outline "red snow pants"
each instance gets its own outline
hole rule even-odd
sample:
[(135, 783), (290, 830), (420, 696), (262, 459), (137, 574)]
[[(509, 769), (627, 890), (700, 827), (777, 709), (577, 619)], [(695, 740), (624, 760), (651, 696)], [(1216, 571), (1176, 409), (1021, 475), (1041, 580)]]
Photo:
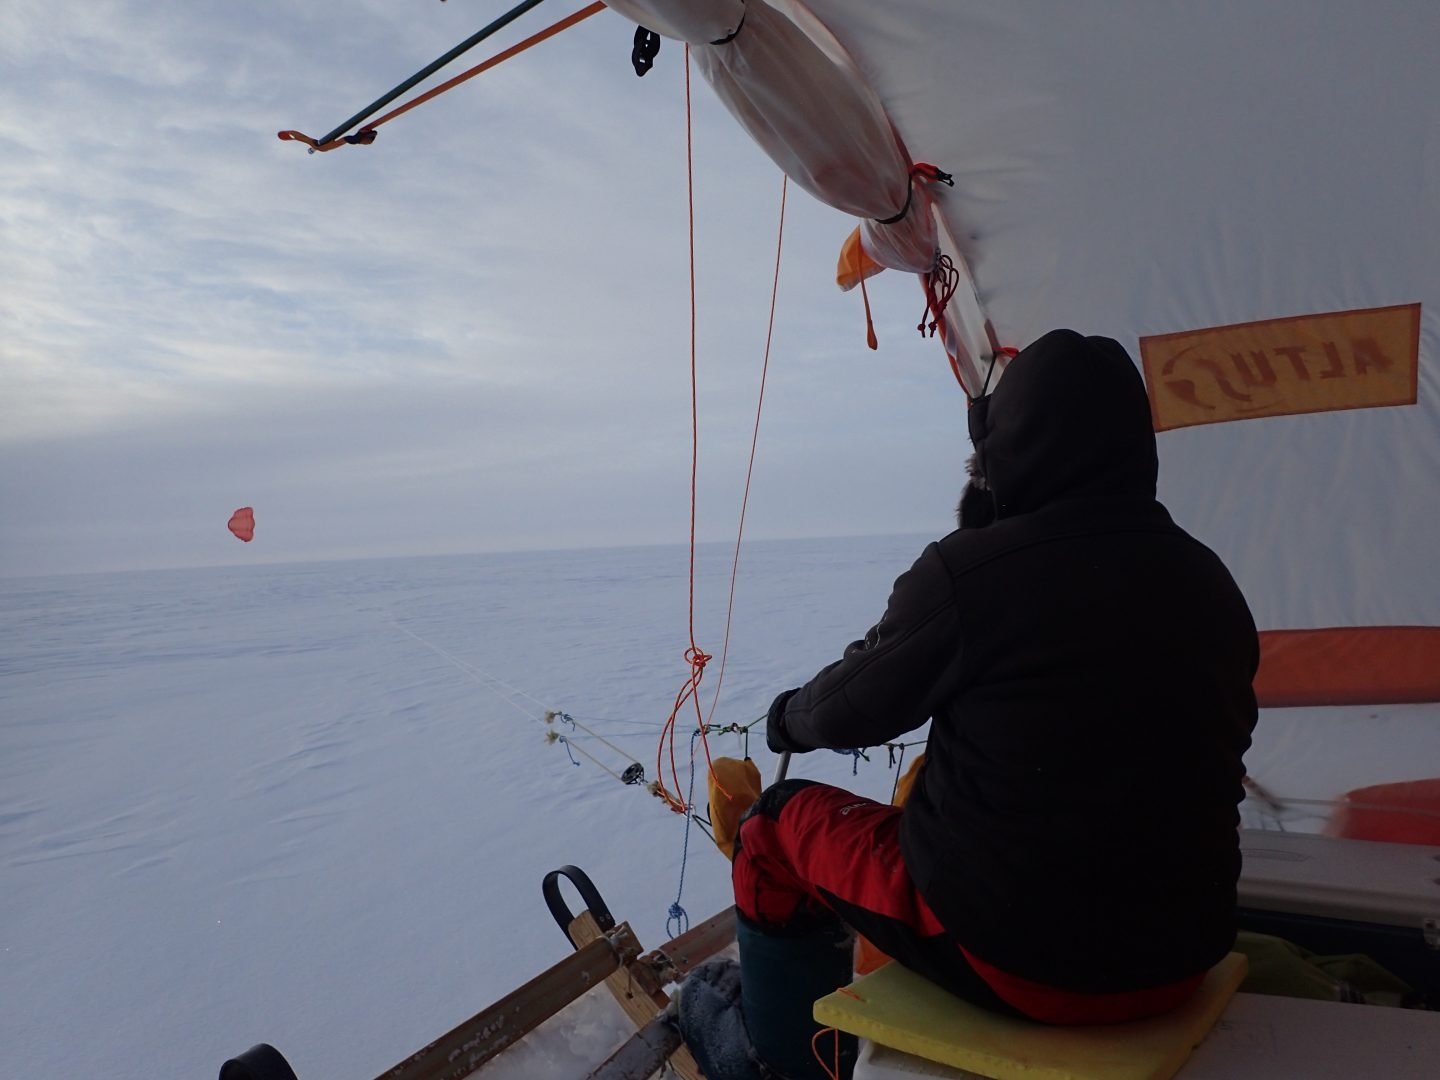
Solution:
[(741, 822), (732, 873), (737, 911), (762, 929), (781, 932), (830, 912), (891, 957), (962, 999), (990, 1010), (1056, 1024), (1113, 1023), (1155, 1015), (1179, 1006), (1193, 994), (1203, 975), (1169, 986), (1122, 993), (1085, 993), (1051, 987), (997, 970), (961, 946), (945, 929), (916, 888), (901, 855), (899, 841), (901, 810), (831, 786), (804, 780), (786, 780), (766, 790)]

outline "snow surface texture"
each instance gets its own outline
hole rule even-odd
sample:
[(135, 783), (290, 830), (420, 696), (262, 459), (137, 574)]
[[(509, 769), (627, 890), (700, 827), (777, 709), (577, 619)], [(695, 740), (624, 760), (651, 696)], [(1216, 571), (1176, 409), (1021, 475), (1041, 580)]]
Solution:
[[(684, 819), (585, 760), (572, 768), (562, 745), (545, 745), (542, 711), (561, 708), (633, 754), (653, 777), (658, 730), (686, 676), (686, 552), (680, 548), (644, 548), (0, 580), (0, 1076), (213, 1077), (222, 1060), (260, 1040), (277, 1045), (304, 1079), (376, 1075), (560, 959), (570, 950), (539, 897), (542, 874), (567, 862), (582, 866), (647, 948), (661, 943), (681, 872)], [(718, 724), (760, 717), (775, 693), (808, 678), (881, 615), (892, 580), (919, 554), (927, 537), (757, 543), (745, 550)], [(702, 547), (697, 599), (697, 643), (715, 655), (701, 694), (707, 709), (718, 677), (731, 549)], [(867, 764), (824, 752), (796, 758), (791, 771), (887, 800), (894, 778), (882, 749)], [(696, 922), (729, 905), (728, 864), (693, 830), (682, 903)], [(548, 1064), (527, 1075), (556, 1077), (606, 1039), (603, 1017), (525, 1051)], [(774, 764), (758, 727), (749, 747), (768, 780)], [(577, 732), (576, 744), (620, 770), (607, 748)], [(1341, 726), (1374, 747), (1385, 743), (1348, 718)], [(1254, 758), (1285, 764), (1265, 743), (1263, 723)], [(1393, 777), (1406, 770), (1403, 747), (1391, 746)], [(722, 736), (715, 751), (736, 754), (738, 738)], [(678, 745), (682, 771), (693, 711)], [(494, 677), (525, 694), (494, 690)]]
[[(573, 768), (562, 745), (545, 745), (542, 711), (561, 708), (627, 750), (653, 775), (658, 731), (688, 673), (686, 551), (649, 548), (0, 580), (0, 1076), (213, 1077), (224, 1059), (260, 1040), (277, 1045), (304, 1079), (376, 1075), (570, 952), (540, 899), (540, 877), (566, 862), (582, 866), (647, 948), (661, 944), (680, 875), (684, 821), (640, 788), (624, 786), (580, 755)], [(776, 693), (809, 677), (880, 616), (892, 581), (919, 554), (927, 537), (749, 545), (741, 566), (731, 650), (717, 723), (752, 721)], [(702, 548), (697, 600), (697, 644), (715, 655), (701, 691), (707, 709), (718, 675), (732, 548)], [(728, 864), (693, 830), (682, 903), (695, 923), (729, 905)], [(883, 750), (851, 777), (851, 760), (825, 752), (796, 759), (792, 770), (887, 799), (893, 782)], [(483, 685), (482, 671), (536, 698), (504, 697)], [(618, 770), (624, 764), (582, 733), (575, 742)], [(774, 767), (761, 732), (749, 745), (767, 778)], [(738, 737), (723, 736), (715, 751), (736, 753)]]

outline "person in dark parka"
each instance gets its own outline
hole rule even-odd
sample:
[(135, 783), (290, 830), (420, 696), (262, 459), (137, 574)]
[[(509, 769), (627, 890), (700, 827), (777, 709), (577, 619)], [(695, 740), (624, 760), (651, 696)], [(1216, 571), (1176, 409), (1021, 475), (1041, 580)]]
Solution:
[(1242, 762), (1256, 719), (1257, 632), (1246, 603), (1220, 558), (1174, 523), (1156, 497), (1157, 454), (1146, 389), (1132, 360), (1116, 341), (1056, 329), (1013, 358), (994, 392), (970, 406), (974, 474), (959, 507), (963, 527), (930, 545), (896, 582), (881, 621), (806, 684), (778, 696), (768, 713), (768, 744), (776, 752), (875, 746), (932, 721), (926, 759), (903, 811), (809, 780), (787, 780), (766, 790), (740, 823), (733, 873), (740, 930), (743, 1017), (756, 1057), (779, 1076), (806, 1077), (811, 1032), (776, 1030), (788, 987), (810, 1000), (848, 978), (838, 963), (810, 982), (750, 968), (782, 968), (840, 923), (862, 933), (892, 957), (978, 1005), (1052, 1024), (1108, 1023), (1150, 1016), (1182, 1004), (1234, 941)]

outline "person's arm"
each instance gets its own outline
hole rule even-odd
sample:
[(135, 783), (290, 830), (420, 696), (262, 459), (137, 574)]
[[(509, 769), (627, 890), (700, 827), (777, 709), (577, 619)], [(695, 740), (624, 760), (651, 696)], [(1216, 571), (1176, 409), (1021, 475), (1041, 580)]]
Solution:
[(772, 704), (767, 723), (767, 741), (772, 751), (802, 752), (822, 748), (849, 749), (879, 744), (922, 725), (946, 694), (954, 691), (960, 656), (959, 622), (950, 573), (933, 543), (895, 583), (883, 618), (864, 638), (847, 647), (841, 659), (823, 669), (803, 687), (780, 694)]

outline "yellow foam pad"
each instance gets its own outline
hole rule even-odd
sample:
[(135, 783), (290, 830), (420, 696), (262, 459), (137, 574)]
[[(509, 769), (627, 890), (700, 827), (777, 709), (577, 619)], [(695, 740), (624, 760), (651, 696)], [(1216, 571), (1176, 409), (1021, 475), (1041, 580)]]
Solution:
[(1084, 1027), (1048, 1026), (991, 1013), (962, 1001), (894, 962), (815, 1003), (815, 1021), (917, 1056), (999, 1080), (1169, 1080), (1215, 1024), (1247, 972), (1246, 957), (1233, 952), (1211, 970), (1195, 995), (1183, 1007), (1153, 1019), (1112, 1025)]

